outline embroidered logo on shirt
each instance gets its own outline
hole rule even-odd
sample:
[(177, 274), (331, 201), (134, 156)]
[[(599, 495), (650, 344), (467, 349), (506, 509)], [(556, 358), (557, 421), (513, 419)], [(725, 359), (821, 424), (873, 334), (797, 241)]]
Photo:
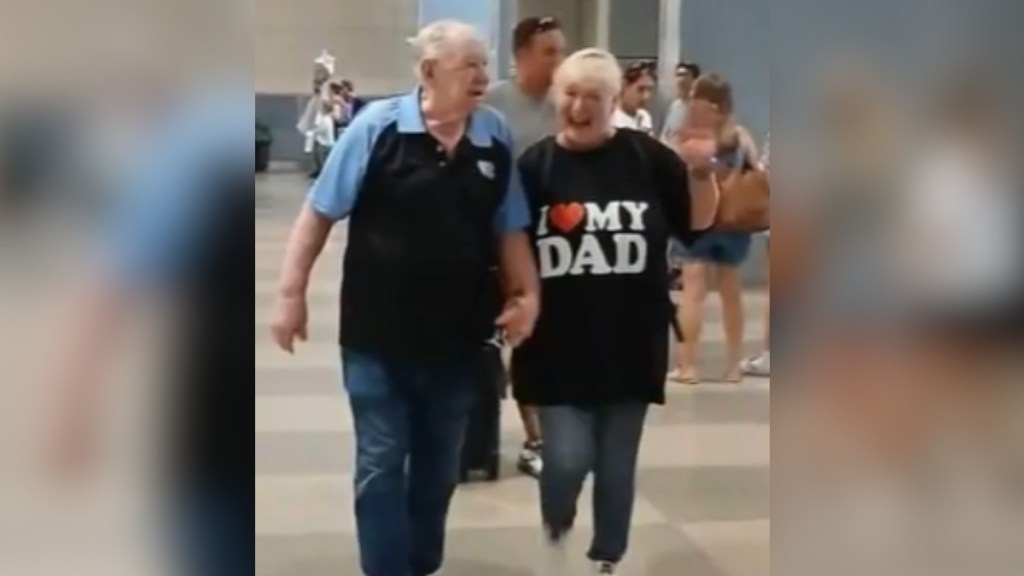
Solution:
[(478, 167), (482, 175), (491, 180), (495, 179), (495, 168), (494, 164), (488, 161), (478, 161)]

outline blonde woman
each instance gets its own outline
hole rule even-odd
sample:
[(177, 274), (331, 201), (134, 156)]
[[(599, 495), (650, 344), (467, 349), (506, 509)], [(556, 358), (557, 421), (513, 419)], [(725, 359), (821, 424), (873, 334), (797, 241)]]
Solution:
[[(702, 381), (697, 368), (699, 347), (704, 321), (703, 311), (711, 275), (715, 274), (723, 306), (723, 319), (727, 342), (726, 367), (722, 380), (737, 383), (742, 380), (742, 372), (744, 324), (740, 267), (749, 258), (753, 235), (746, 233), (713, 231), (691, 246), (674, 252), (674, 256), (681, 261), (683, 273), (683, 304), (679, 315), (685, 337), (680, 346), (680, 366), (670, 377), (675, 381), (686, 384), (696, 384)], [(715, 145), (715, 171), (720, 174), (756, 168), (759, 162), (756, 150), (748, 133), (736, 124), (733, 117), (734, 103), (732, 88), (728, 81), (716, 74), (707, 74), (698, 79), (694, 85), (691, 100), (691, 113), (696, 109), (711, 108), (710, 112)], [(687, 138), (685, 127), (680, 138)]]
[(589, 554), (596, 575), (613, 576), (627, 551), (635, 491), (637, 457), (649, 405), (664, 403), (668, 352), (669, 303), (664, 286), (667, 264), (664, 257), (670, 236), (688, 243), (712, 225), (719, 195), (710, 175), (715, 146), (709, 108), (696, 111), (691, 138), (680, 146), (679, 154), (639, 131), (616, 129), (613, 122), (624, 77), (614, 56), (602, 50), (590, 49), (571, 55), (555, 73), (553, 92), (559, 124), (557, 134), (530, 147), (520, 159), (520, 170), (534, 223), (530, 235), (539, 261), (545, 303), (533, 335), (513, 354), (512, 371), (518, 401), (539, 407), (544, 438), (541, 504), (550, 564), (545, 574), (557, 574), (564, 566), (565, 539), (575, 525), (578, 497), (588, 474), (594, 473), (594, 534)]

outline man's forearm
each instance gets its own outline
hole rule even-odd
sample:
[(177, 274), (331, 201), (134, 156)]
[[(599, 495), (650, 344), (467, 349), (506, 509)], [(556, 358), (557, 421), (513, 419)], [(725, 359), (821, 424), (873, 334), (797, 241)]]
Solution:
[(296, 297), (306, 295), (310, 276), (314, 265), (324, 248), (332, 227), (332, 222), (320, 215), (307, 203), (303, 207), (291, 233), (286, 250), (279, 287), (280, 295), (288, 297)]
[(525, 232), (517, 232), (504, 235), (501, 240), (500, 262), (503, 282), (507, 298), (522, 297), (539, 298), (540, 290), (540, 280), (529, 237)]

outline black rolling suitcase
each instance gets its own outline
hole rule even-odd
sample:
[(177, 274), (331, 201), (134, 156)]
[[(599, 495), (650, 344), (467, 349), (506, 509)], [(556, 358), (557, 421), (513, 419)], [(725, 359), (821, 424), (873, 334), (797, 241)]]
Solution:
[(501, 404), (506, 386), (507, 377), (502, 357), (501, 342), (493, 341), (484, 346), (479, 359), (476, 395), (465, 435), (461, 459), (460, 482), (465, 483), (477, 480), (495, 481), (500, 477)]

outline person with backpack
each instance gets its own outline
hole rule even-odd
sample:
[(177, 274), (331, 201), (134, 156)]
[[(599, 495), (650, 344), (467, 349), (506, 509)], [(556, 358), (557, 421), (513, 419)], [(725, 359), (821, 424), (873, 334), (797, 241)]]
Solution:
[(540, 490), (546, 549), (544, 574), (560, 574), (565, 568), (566, 541), (576, 521), (577, 502), (587, 475), (594, 473), (594, 538), (588, 555), (596, 575), (614, 576), (628, 548), (639, 448), (649, 405), (665, 403), (670, 303), (665, 289), (667, 240), (672, 236), (691, 244), (715, 219), (719, 196), (710, 168), (715, 146), (708, 109), (698, 107), (691, 116), (690, 138), (675, 151), (640, 131), (614, 128), (613, 117), (624, 77), (615, 57), (602, 49), (587, 49), (571, 55), (556, 71), (553, 90), (559, 125), (557, 134), (530, 147), (518, 161), (532, 217), (531, 239), (539, 262), (544, 303), (532, 337), (513, 353), (512, 374), (517, 401), (538, 406), (544, 442)]

